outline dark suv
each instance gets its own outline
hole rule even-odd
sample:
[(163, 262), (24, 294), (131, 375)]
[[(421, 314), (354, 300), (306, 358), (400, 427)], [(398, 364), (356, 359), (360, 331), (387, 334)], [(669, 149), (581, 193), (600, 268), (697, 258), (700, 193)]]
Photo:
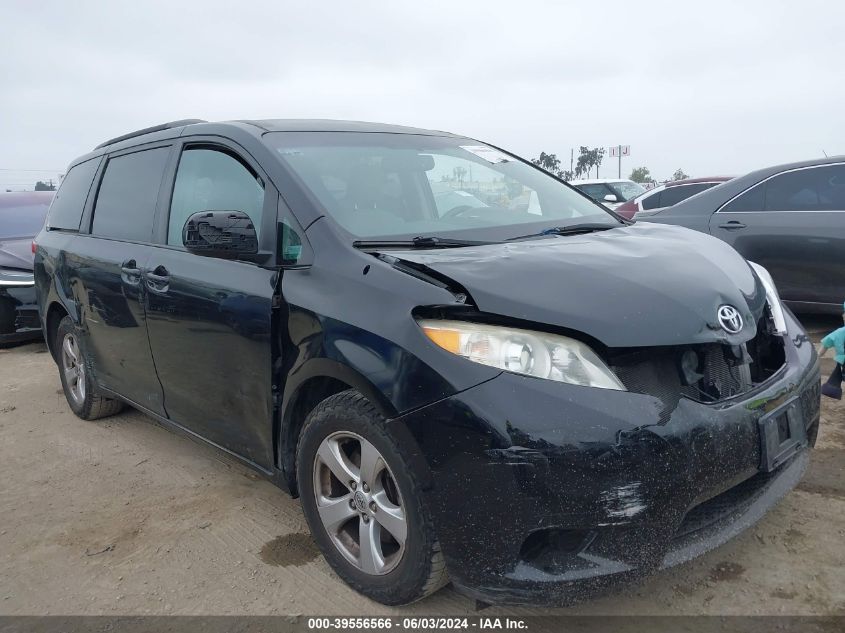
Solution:
[(86, 420), (118, 412), (125, 403), (228, 452), (302, 499), (303, 512), (326, 559), (347, 583), (373, 599), (393, 605), (414, 601), (452, 580), (460, 590), (487, 602), (562, 603), (659, 568), (680, 563), (726, 541), (756, 520), (800, 479), (819, 426), (819, 370), (814, 348), (790, 312), (783, 308), (769, 274), (717, 239), (687, 229), (624, 221), (565, 184), (506, 151), (449, 133), (353, 122), (265, 121), (214, 123), (181, 120), (111, 140), (72, 164), (36, 241), (35, 278), (44, 330), (72, 410)]

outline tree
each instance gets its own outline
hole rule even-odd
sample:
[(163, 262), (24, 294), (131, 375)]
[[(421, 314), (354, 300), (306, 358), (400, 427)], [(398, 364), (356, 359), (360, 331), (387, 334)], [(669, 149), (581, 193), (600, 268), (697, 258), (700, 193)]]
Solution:
[(576, 177), (588, 176), (593, 166), (596, 168), (596, 177), (598, 177), (598, 170), (605, 154), (605, 148), (596, 148), (590, 149), (585, 146), (581, 146), (579, 150), (579, 154), (576, 165), (575, 172)]
[(35, 185), (35, 191), (55, 191), (56, 188), (52, 181), (47, 182), (37, 181)]
[(555, 154), (548, 154), (541, 151), (539, 158), (532, 159), (532, 163), (555, 175), (560, 175), (560, 161)]
[(461, 187), (463, 187), (463, 181), (464, 177), (467, 173), (466, 168), (459, 166), (453, 168), (453, 173), (454, 179), (459, 181)]
[(683, 180), (689, 178), (689, 176), (680, 168), (678, 168), (674, 173), (671, 180), (676, 181)]
[(635, 182), (640, 183), (647, 183), (652, 181), (652, 178), (650, 174), (650, 170), (646, 167), (638, 167), (633, 169), (629, 177), (629, 179)]
[(541, 152), (539, 157), (531, 160), (533, 164), (563, 180), (568, 181), (573, 179), (574, 175), (573, 171), (560, 169), (560, 161), (555, 154), (548, 154), (544, 152)]
[(605, 154), (605, 148), (595, 148), (592, 150), (593, 154), (593, 164), (596, 169), (596, 177), (598, 177), (599, 167), (602, 161)]

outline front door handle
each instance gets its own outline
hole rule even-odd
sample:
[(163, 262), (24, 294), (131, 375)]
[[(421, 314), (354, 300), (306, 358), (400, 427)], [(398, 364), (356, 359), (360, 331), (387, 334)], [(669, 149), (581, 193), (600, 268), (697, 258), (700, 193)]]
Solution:
[(169, 273), (164, 266), (158, 266), (151, 272), (146, 272), (145, 275), (147, 287), (150, 291), (161, 294), (168, 292), (170, 279)]
[(140, 281), (141, 271), (137, 266), (137, 262), (133, 259), (125, 261), (121, 264), (121, 278), (123, 282), (129, 285), (138, 285)]
[(735, 220), (733, 220), (728, 222), (717, 225), (720, 228), (728, 230), (734, 230), (746, 228), (746, 224)]

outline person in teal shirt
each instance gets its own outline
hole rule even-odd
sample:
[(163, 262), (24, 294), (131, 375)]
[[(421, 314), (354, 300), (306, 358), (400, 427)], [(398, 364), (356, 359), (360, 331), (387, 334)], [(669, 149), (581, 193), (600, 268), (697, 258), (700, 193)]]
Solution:
[[(842, 396), (843, 364), (845, 364), (845, 326), (830, 333), (821, 340), (821, 345), (820, 356), (824, 356), (828, 350), (833, 349), (836, 363), (834, 370), (826, 383), (822, 385), (822, 394), (829, 397), (841, 400)], [(845, 311), (843, 314), (843, 320), (845, 323)], [(845, 303), (842, 308), (845, 309)]]

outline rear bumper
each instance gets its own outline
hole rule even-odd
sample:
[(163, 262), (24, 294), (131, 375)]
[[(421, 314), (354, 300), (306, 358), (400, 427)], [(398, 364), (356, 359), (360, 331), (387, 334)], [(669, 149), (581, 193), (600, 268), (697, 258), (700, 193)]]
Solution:
[(0, 286), (0, 344), (5, 344), (41, 338), (41, 325), (36, 300), (35, 286), (20, 286), (4, 287)]
[(506, 374), (393, 421), (407, 425), (431, 471), (431, 489), (427, 497), (453, 583), (464, 592), (486, 602), (522, 604), (567, 604), (592, 595), (611, 586), (690, 559), (724, 543), (756, 521), (802, 477), (809, 456), (806, 446), (771, 473), (761, 472), (760, 418), (797, 397), (809, 447), (814, 444), (819, 420), (819, 370), (814, 348), (790, 315), (790, 336), (785, 338), (787, 363), (775, 378), (745, 398), (710, 406), (683, 398), (667, 420), (661, 421), (662, 403), (649, 395), (584, 388)]

